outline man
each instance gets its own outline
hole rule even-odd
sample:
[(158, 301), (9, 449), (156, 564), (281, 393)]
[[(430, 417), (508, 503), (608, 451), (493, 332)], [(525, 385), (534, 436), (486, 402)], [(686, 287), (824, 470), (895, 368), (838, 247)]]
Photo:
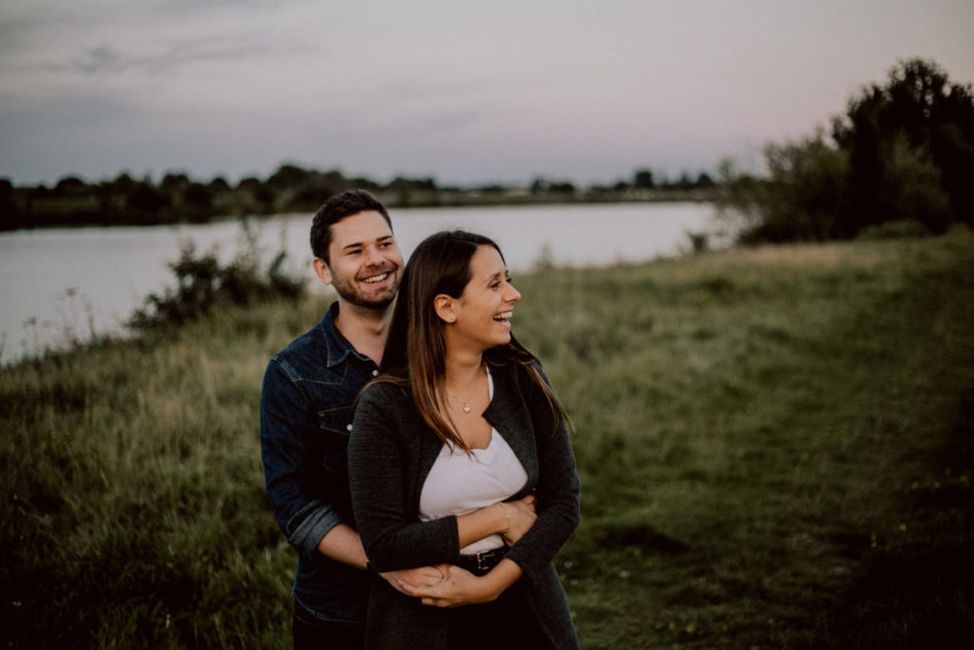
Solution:
[[(294, 341), (271, 359), (265, 374), (261, 402), (261, 445), (267, 494), (280, 528), (299, 554), (294, 587), (293, 647), (362, 648), (368, 580), (366, 556), (354, 524), (347, 481), (346, 446), (353, 416), (353, 403), (360, 389), (377, 374), (403, 266), (386, 208), (364, 190), (350, 190), (330, 198), (315, 214), (311, 230), (314, 269), (320, 281), (333, 286), (339, 296), (317, 326)], [(398, 578), (411, 582), (436, 581), (441, 573), (429, 568), (382, 574), (396, 588)]]

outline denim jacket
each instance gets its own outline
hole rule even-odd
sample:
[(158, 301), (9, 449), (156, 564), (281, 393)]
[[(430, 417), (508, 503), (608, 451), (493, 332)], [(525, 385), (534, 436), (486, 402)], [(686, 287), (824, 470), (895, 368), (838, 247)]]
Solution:
[(323, 536), (340, 522), (354, 527), (348, 484), (346, 449), (353, 416), (353, 405), (360, 389), (379, 372), (372, 360), (356, 351), (334, 325), (339, 305), (335, 302), (317, 326), (299, 337), (271, 359), (265, 372), (261, 400), (260, 435), (267, 496), (276, 519), (287, 540), (299, 553), (293, 595), (297, 604), (318, 619), (363, 622), (368, 589), (367, 573), (329, 558), (316, 549)]

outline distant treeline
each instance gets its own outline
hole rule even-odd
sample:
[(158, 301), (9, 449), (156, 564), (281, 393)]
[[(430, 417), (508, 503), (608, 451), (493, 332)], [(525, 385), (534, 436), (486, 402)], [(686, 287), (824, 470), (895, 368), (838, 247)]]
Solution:
[(738, 173), (730, 162), (723, 164), (720, 174), (722, 202), (745, 217), (744, 241), (785, 241), (847, 239), (863, 235), (892, 236), (897, 234), (940, 233), (956, 222), (974, 225), (974, 101), (970, 85), (951, 84), (945, 72), (933, 61), (914, 59), (901, 62), (892, 68), (884, 85), (869, 84), (849, 99), (845, 113), (833, 118), (830, 131), (821, 128), (807, 139), (765, 147), (766, 176)]
[(124, 172), (112, 180), (88, 182), (75, 175), (63, 177), (52, 188), (45, 185), (15, 187), (8, 179), (0, 179), (0, 230), (57, 226), (109, 225), (148, 225), (168, 223), (200, 223), (227, 216), (266, 215), (293, 212), (312, 212), (331, 196), (348, 188), (365, 188), (376, 193), (389, 207), (511, 204), (526, 203), (671, 200), (712, 200), (715, 182), (709, 174), (700, 171), (694, 178), (686, 172), (673, 181), (648, 169), (637, 169), (628, 180), (579, 188), (571, 181), (537, 177), (524, 186), (493, 184), (465, 187), (438, 185), (433, 178), (397, 177), (385, 184), (363, 177), (347, 177), (339, 170), (320, 171), (285, 162), (266, 179), (245, 177), (234, 186), (221, 176), (205, 182), (193, 179), (183, 172), (168, 172), (157, 182), (148, 176), (139, 180)]

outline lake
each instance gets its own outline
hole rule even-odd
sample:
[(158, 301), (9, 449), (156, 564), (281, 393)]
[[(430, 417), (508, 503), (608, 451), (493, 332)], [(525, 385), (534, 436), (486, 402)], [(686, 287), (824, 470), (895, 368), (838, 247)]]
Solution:
[[(200, 252), (214, 248), (221, 260), (228, 261), (244, 242), (244, 229), (237, 220), (198, 225), (31, 230), (0, 234), (0, 363), (8, 363), (46, 349), (89, 339), (93, 333), (123, 333), (125, 320), (150, 292), (157, 292), (173, 282), (167, 264), (178, 257), (180, 242), (193, 241)], [(397, 209), (391, 212), (396, 235), (405, 256), (430, 233), (446, 228), (463, 228), (484, 234), (498, 241), (512, 270), (528, 271), (542, 260), (561, 266), (584, 267), (643, 261), (684, 252), (689, 248), (689, 232), (718, 232), (714, 206), (706, 203), (621, 203), (607, 204)], [(310, 283), (313, 279), (309, 244), (310, 214), (298, 214), (251, 221), (266, 261), (283, 245), (289, 253), (293, 270), (304, 269)], [(315, 282), (316, 291), (326, 291)]]

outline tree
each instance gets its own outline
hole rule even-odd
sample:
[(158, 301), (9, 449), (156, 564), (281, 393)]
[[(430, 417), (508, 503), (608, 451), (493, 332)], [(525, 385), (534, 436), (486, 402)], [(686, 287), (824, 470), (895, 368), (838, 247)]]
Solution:
[(182, 206), (185, 213), (189, 220), (196, 222), (204, 221), (208, 219), (212, 210), (212, 195), (210, 190), (207, 186), (196, 182), (187, 185), (182, 194)]
[(267, 180), (266, 185), (276, 193), (286, 190), (295, 188), (305, 182), (313, 175), (312, 171), (306, 170), (293, 164), (285, 163), (280, 166)]
[(135, 181), (126, 192), (125, 205), (130, 212), (142, 222), (157, 222), (161, 211), (172, 204), (169, 196), (149, 183)]
[(6, 178), (0, 178), (0, 231), (5, 230), (11, 230), (19, 226), (17, 206), (14, 201), (14, 191), (13, 186), (10, 180)]
[[(884, 86), (868, 85), (851, 99), (845, 115), (833, 120), (833, 136), (838, 146), (849, 153), (851, 181), (853, 191), (850, 220), (859, 227), (895, 219), (911, 218), (936, 231), (942, 230), (952, 220), (972, 221), (974, 217), (974, 188), (969, 180), (974, 177), (974, 103), (970, 87), (951, 83), (942, 68), (932, 61), (914, 59), (900, 63), (891, 70)], [(924, 197), (920, 185), (905, 193), (917, 200), (906, 206), (901, 201), (903, 180), (920, 178), (929, 184), (929, 195)], [(944, 213), (939, 195), (945, 196), (948, 204)], [(920, 173), (904, 176), (905, 168)]]
[(655, 188), (653, 173), (650, 169), (641, 169), (634, 172), (633, 185), (636, 189), (642, 189), (651, 190)]
[(764, 155), (769, 174), (763, 179), (726, 173), (722, 203), (746, 215), (749, 224), (743, 238), (774, 241), (854, 237), (867, 228), (890, 222), (911, 222), (932, 233), (942, 232), (955, 221), (974, 223), (974, 107), (970, 86), (952, 84), (943, 70), (933, 62), (915, 58), (895, 65), (891, 70), (884, 85), (867, 84), (849, 100), (845, 114), (833, 118), (830, 136), (821, 130), (803, 141), (767, 145)]

